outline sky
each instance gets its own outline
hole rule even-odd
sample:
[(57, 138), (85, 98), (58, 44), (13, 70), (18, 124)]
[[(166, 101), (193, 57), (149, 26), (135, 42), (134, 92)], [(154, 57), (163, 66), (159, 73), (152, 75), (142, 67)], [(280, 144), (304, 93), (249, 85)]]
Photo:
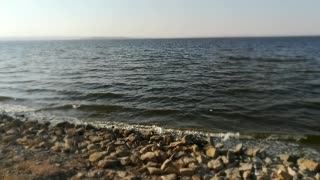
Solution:
[(144, 38), (153, 37), (157, 38), (176, 37), (206, 37), (251, 36), (280, 36), (303, 35), (320, 35), (320, 0), (0, 0), (0, 37), (104, 37), (139, 37)]

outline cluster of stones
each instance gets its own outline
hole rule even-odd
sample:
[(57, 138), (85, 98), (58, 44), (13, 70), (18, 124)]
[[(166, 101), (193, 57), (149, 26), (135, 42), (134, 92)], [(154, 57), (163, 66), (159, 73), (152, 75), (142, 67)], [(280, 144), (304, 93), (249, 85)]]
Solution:
[(0, 137), (1, 143), (15, 144), (18, 146), (22, 145), (25, 149), (39, 151), (46, 151), (57, 154), (75, 154), (82, 158), (86, 168), (73, 173), (69, 178), (74, 179), (98, 178), (105, 179), (160, 179), (164, 180), (179, 179), (261, 179), (282, 179), (286, 180), (295, 179), (320, 179), (320, 167), (319, 162), (286, 154), (282, 154), (277, 157), (269, 157), (265, 150), (257, 147), (251, 147), (245, 148), (241, 143), (230, 149), (225, 149), (223, 144), (212, 144), (201, 138), (191, 135), (185, 135), (178, 139), (171, 134), (165, 134), (161, 135), (150, 132), (143, 133), (132, 129), (122, 129), (114, 128), (110, 129), (102, 128), (96, 128), (92, 126), (76, 125), (65, 122), (52, 126), (48, 123), (41, 124), (34, 121), (29, 121), (23, 122), (13, 119), (9, 120), (0, 120)]

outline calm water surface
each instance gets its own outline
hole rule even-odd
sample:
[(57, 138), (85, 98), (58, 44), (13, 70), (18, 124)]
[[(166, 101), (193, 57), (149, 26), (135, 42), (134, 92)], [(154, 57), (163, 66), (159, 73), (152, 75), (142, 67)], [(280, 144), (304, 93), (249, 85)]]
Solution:
[(0, 41), (0, 111), (15, 111), (15, 107), (26, 107), (39, 114), (46, 114), (50, 117), (69, 117), (76, 118), (82, 121), (105, 121), (122, 122), (133, 124), (160, 125), (164, 127), (228, 132), (232, 131), (247, 132), (291, 133), (308, 134), (320, 134), (320, 37), (298, 37), (296, 38), (250, 38), (184, 39), (157, 39), (99, 40), (49, 41)]

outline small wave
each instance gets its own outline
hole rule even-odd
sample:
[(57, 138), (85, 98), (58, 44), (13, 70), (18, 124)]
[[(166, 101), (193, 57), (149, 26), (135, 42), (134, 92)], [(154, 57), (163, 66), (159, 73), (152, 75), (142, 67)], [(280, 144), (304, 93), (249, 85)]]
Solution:
[(92, 57), (91, 60), (97, 60), (101, 59), (101, 57)]
[(20, 105), (4, 104), (0, 104), (0, 112), (13, 113), (15, 113), (28, 112), (36, 110), (32, 108), (27, 106)]
[(91, 93), (81, 96), (76, 96), (72, 98), (75, 99), (84, 100), (87, 99), (95, 99), (110, 98), (121, 98), (125, 95), (124, 94), (108, 93)]
[(177, 114), (178, 112), (177, 110), (165, 109), (147, 109), (143, 111), (142, 114), (145, 115), (151, 116), (156, 115), (163, 115), (161, 116), (170, 115)]
[(54, 107), (52, 107), (40, 109), (40, 111), (45, 110), (70, 110), (74, 109), (86, 111), (99, 111), (108, 112), (117, 111), (125, 108), (124, 106), (116, 105), (100, 105), (94, 104), (90, 105), (80, 104), (66, 104), (66, 105)]
[(0, 101), (5, 101), (14, 100), (16, 99), (11, 97), (5, 96), (0, 96)]
[(278, 57), (280, 58), (264, 57), (257, 57), (241, 56), (227, 56), (227, 59), (230, 60), (240, 60), (238, 61), (245, 60), (251, 60), (260, 61), (277, 62), (282, 62), (286, 61), (290, 62), (291, 61), (303, 61), (308, 60), (308, 58), (302, 57), (290, 57), (282, 58)]

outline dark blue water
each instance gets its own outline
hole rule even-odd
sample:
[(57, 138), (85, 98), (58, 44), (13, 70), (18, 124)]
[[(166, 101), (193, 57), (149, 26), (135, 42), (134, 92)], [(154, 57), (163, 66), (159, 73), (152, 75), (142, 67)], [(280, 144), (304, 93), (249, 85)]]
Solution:
[(0, 41), (0, 111), (15, 111), (17, 107), (24, 107), (40, 114), (49, 114), (58, 117), (71, 117), (86, 121), (98, 120), (103, 121), (123, 122), (131, 124), (144, 124), (175, 128), (197, 129), (212, 131), (268, 132), (277, 133), (320, 134), (320, 37), (298, 37), (294, 38), (233, 38), (199, 39), (153, 39), (99, 40), (50, 41)]

